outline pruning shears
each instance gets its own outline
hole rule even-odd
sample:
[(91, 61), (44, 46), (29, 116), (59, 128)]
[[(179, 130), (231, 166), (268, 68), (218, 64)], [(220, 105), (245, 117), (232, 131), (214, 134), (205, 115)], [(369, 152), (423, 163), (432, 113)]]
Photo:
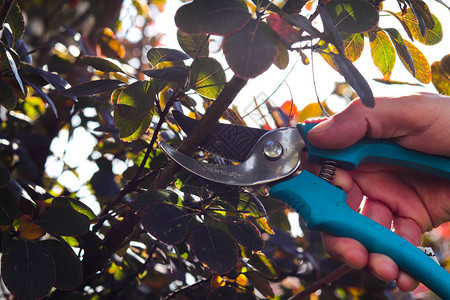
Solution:
[[(347, 148), (338, 150), (322, 149), (313, 146), (308, 139), (308, 131), (317, 124), (299, 124), (295, 127), (281, 128), (268, 131), (235, 125), (216, 124), (206, 142), (201, 145), (205, 150), (221, 157), (239, 163), (227, 164), (212, 164), (196, 160), (181, 153), (163, 141), (159, 145), (166, 154), (184, 168), (197, 175), (214, 182), (237, 186), (249, 186), (263, 184), (271, 184), (270, 195), (287, 203), (300, 214), (309, 229), (326, 232), (336, 236), (352, 238), (362, 243), (370, 252), (385, 254), (394, 260), (400, 268), (424, 284), (443, 299), (450, 299), (450, 274), (425, 253), (392, 231), (353, 210), (347, 205), (345, 192), (329, 182), (336, 167), (350, 170), (365, 162), (375, 162), (391, 164), (421, 171), (450, 180), (450, 158), (442, 156), (432, 155), (404, 148), (390, 140), (379, 140), (364, 138), (357, 143)], [(297, 176), (304, 151), (308, 162), (322, 164), (322, 174), (317, 176), (303, 169)], [(197, 121), (186, 117), (180, 112), (174, 111), (174, 117), (185, 132), (189, 133), (195, 126)]]

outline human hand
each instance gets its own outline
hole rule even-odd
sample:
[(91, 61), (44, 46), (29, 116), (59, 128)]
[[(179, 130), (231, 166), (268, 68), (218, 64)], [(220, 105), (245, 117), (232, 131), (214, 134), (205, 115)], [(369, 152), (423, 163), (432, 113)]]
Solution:
[[(448, 180), (408, 169), (383, 164), (367, 163), (350, 172), (338, 169), (333, 184), (341, 186), (347, 194), (348, 205), (356, 210), (365, 196), (366, 198), (361, 213), (388, 228), (394, 228), (395, 232), (413, 244), (420, 245), (422, 233), (450, 220), (450, 184)], [(335, 149), (348, 147), (365, 136), (372, 138), (391, 138), (403, 147), (431, 154), (450, 156), (450, 97), (422, 93), (398, 98), (377, 98), (375, 108), (367, 108), (358, 100), (354, 101), (342, 112), (316, 126), (310, 131), (308, 136), (311, 143), (318, 147)], [(387, 281), (396, 280), (399, 288), (405, 291), (413, 290), (418, 284), (413, 278), (398, 269), (397, 265), (388, 257), (382, 254), (368, 253), (366, 248), (359, 242), (348, 238), (340, 238), (324, 234), (324, 247), (330, 255), (357, 269), (367, 268), (377, 277)]]

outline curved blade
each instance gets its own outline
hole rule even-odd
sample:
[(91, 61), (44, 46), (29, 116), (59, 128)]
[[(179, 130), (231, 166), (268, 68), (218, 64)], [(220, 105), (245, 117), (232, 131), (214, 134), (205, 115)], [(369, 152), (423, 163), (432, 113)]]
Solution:
[[(161, 148), (166, 154), (180, 165), (191, 172), (199, 176), (212, 181), (229, 185), (242, 186), (248, 186), (272, 182), (281, 179), (290, 175), (296, 171), (300, 164), (302, 150), (306, 146), (299, 132), (296, 128), (281, 128), (283, 129), (273, 130), (261, 137), (245, 161), (237, 165), (224, 165), (210, 164), (196, 160), (179, 152), (164, 141), (159, 144)], [(276, 141), (281, 144), (283, 151), (281, 156), (276, 160), (267, 158), (263, 153), (263, 146), (268, 141)]]
[[(244, 126), (216, 123), (214, 126), (212, 131), (200, 146), (209, 152), (220, 156), (225, 159), (237, 162), (243, 162), (247, 157), (260, 137), (266, 133), (266, 130), (247, 127)], [(195, 126), (199, 122), (184, 115), (181, 112), (173, 110), (173, 116), (182, 129), (188, 134), (192, 131)]]

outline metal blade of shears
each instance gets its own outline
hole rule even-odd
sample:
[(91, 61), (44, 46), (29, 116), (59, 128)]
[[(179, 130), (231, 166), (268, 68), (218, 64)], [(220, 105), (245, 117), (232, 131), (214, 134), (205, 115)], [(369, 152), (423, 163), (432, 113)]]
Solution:
[[(215, 124), (211, 133), (206, 137), (204, 142), (200, 146), (207, 151), (217, 155), (227, 160), (238, 162), (243, 162), (248, 156), (250, 152), (260, 137), (268, 131), (262, 129), (252, 128), (244, 126), (217, 123)], [(180, 127), (188, 134), (192, 131), (195, 126), (199, 122), (184, 115), (181, 112), (173, 110), (173, 115)]]
[(212, 181), (229, 185), (242, 186), (249, 186), (273, 182), (286, 177), (294, 173), (300, 165), (302, 152), (305, 145), (304, 141), (296, 128), (281, 128), (268, 132), (259, 139), (253, 147), (246, 160), (239, 164), (224, 165), (212, 164), (196, 160), (181, 153), (163, 141), (159, 144), (161, 148), (166, 154), (180, 165), (191, 172), (199, 176)]

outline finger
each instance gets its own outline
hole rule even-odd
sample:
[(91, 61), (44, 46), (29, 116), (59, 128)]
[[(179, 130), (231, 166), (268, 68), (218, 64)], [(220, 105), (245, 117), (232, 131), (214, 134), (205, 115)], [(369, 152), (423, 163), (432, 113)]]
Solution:
[[(309, 131), (308, 136), (311, 143), (322, 148), (345, 148), (355, 143), (364, 136), (375, 138), (395, 138), (402, 146), (434, 154), (443, 154), (448, 153), (450, 142), (446, 138), (446, 134), (441, 125), (449, 118), (443, 108), (448, 99), (427, 94), (418, 94), (410, 96), (394, 98), (376, 98), (375, 108), (371, 109), (363, 105), (359, 99), (355, 100), (342, 112), (319, 124)], [(425, 130), (431, 134), (419, 135)], [(442, 146), (442, 141), (447, 144)], [(423, 142), (425, 137), (427, 141)]]
[(361, 213), (367, 217), (387, 228), (390, 230), (393, 219), (392, 210), (381, 201), (374, 200), (370, 198), (367, 198), (362, 209)]
[(409, 292), (415, 289), (416, 289), (419, 284), (419, 282), (412, 277), (406, 273), (402, 271), (399, 271), (399, 273), (397, 279), (396, 278), (397, 285), (401, 291)]
[(386, 281), (391, 281), (396, 280), (399, 274), (399, 270), (397, 264), (389, 257), (385, 255), (377, 253), (370, 253), (369, 256), (368, 266), (368, 270), (375, 276), (380, 279)]
[(368, 253), (366, 248), (359, 242), (355, 240), (348, 238), (344, 238), (338, 237), (323, 233), (323, 241), (324, 247), (330, 256), (356, 269), (361, 269), (367, 266), (368, 260)]

